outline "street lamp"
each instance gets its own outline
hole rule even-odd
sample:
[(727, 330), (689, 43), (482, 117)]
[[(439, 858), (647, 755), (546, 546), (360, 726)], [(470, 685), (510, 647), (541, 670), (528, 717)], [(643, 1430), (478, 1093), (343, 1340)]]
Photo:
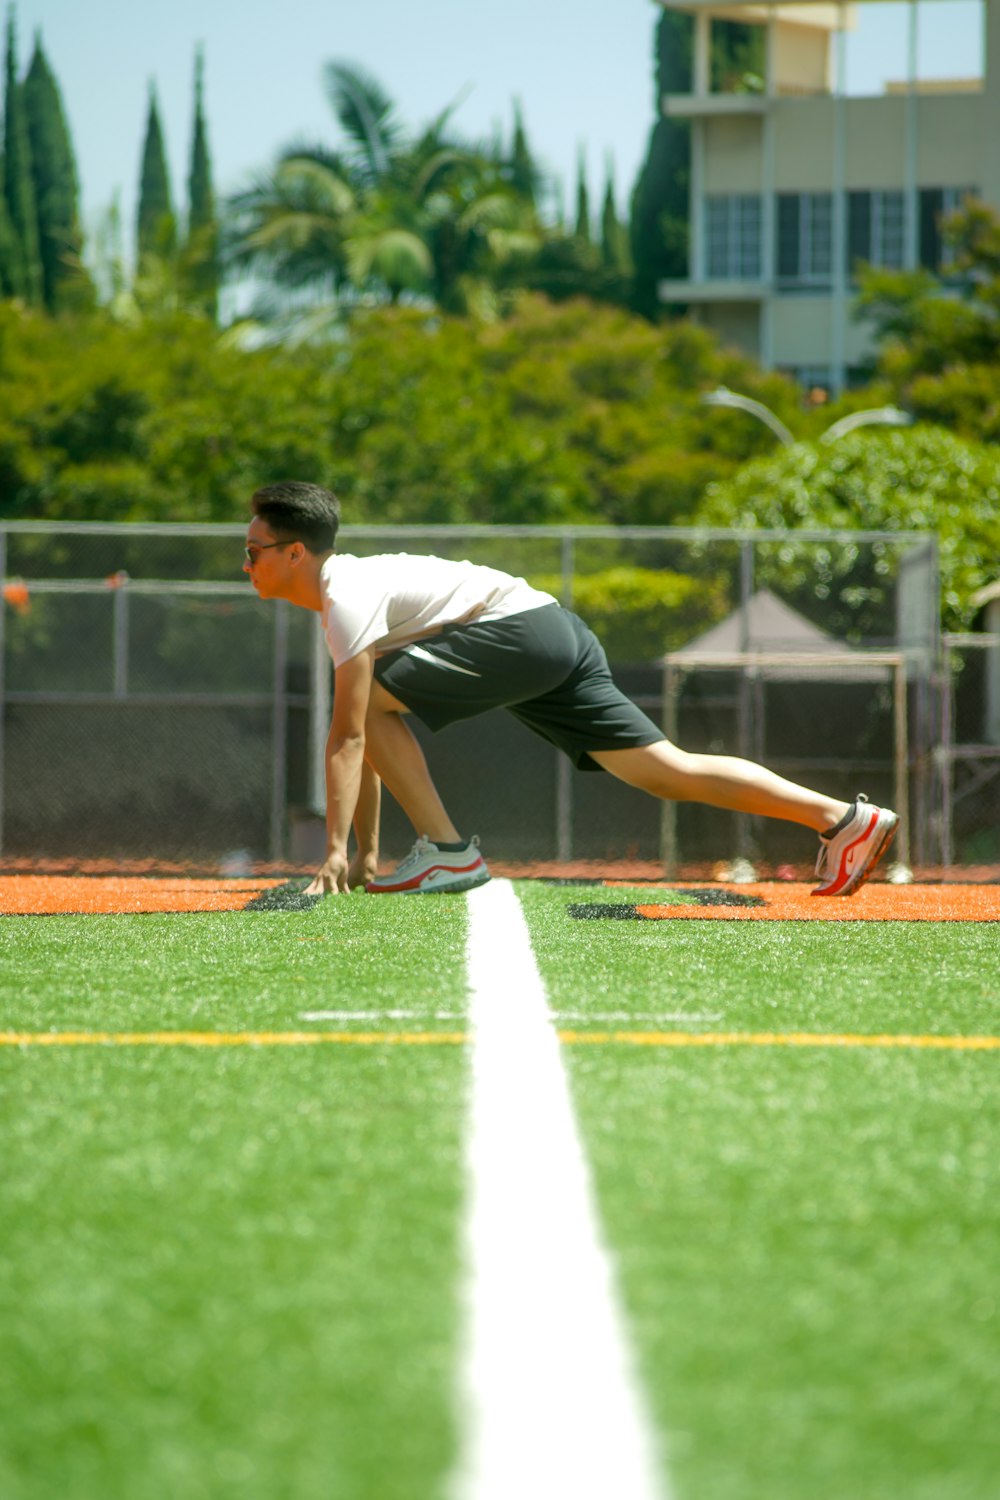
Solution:
[[(701, 399), (705, 405), (731, 408), (747, 412), (765, 423), (784, 446), (792, 446), (796, 440), (785, 424), (763, 403), (734, 392), (722, 385), (715, 390), (704, 394)], [(830, 443), (862, 426), (869, 425), (911, 425), (914, 419), (912, 415), (894, 406), (863, 409), (848, 415), (833, 424), (821, 434), (820, 442)]]
[(784, 446), (793, 446), (795, 441), (791, 432), (771, 410), (762, 403), (734, 392), (720, 385), (717, 389), (702, 396), (703, 403), (712, 406), (728, 407), (747, 412), (766, 424)]
[(830, 443), (862, 426), (871, 425), (886, 425), (907, 426), (912, 424), (914, 420), (912, 415), (892, 405), (886, 407), (863, 409), (848, 415), (833, 424), (821, 434), (820, 441), (824, 443)]

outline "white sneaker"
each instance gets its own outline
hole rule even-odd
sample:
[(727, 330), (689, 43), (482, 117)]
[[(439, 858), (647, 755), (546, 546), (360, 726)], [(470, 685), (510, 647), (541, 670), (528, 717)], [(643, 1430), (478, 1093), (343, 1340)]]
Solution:
[(366, 882), (367, 893), (456, 893), (472, 889), (489, 881), (490, 875), (485, 861), (479, 852), (479, 837), (473, 837), (461, 851), (443, 851), (426, 837), (420, 837), (395, 871)]
[(829, 837), (820, 836), (820, 850), (815, 870), (822, 882), (810, 893), (815, 896), (846, 896), (852, 894), (870, 875), (890, 844), (898, 826), (898, 817), (893, 811), (872, 806), (864, 795), (859, 795), (853, 806), (853, 814), (845, 826)]

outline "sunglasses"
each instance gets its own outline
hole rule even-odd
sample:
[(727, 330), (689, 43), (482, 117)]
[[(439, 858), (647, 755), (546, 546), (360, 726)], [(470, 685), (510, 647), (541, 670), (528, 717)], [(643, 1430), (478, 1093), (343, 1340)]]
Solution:
[(291, 544), (288, 542), (276, 542), (268, 544), (253, 544), (247, 545), (244, 549), (244, 554), (246, 561), (252, 566), (254, 566), (261, 551), (273, 548), (283, 547)]

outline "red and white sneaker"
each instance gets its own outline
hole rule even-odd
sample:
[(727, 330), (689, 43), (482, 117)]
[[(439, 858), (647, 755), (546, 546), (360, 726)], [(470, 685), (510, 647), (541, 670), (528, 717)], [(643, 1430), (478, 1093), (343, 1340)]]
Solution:
[(850, 819), (831, 836), (820, 836), (820, 850), (815, 870), (822, 882), (810, 893), (815, 896), (848, 896), (867, 880), (892, 841), (898, 825), (898, 817), (894, 812), (871, 805), (865, 796), (859, 795), (854, 803)]
[(369, 894), (388, 893), (418, 894), (423, 893), (456, 893), (472, 889), (486, 883), (491, 878), (485, 861), (479, 852), (479, 840), (474, 836), (460, 851), (442, 850), (426, 837), (420, 837), (396, 870), (367, 882), (365, 888)]

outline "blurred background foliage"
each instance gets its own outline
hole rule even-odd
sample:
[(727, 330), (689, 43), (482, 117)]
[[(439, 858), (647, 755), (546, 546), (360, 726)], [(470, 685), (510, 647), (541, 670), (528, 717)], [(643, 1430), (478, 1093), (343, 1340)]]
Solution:
[(751, 391), (794, 420), (797, 393), (780, 377), (762, 375), (743, 357), (719, 349), (708, 335), (684, 323), (654, 326), (620, 309), (580, 302), (558, 304), (524, 294), (509, 318), (491, 325), (412, 308), (385, 307), (356, 312), (349, 335), (290, 348), (243, 349), (220, 339), (208, 321), (179, 313), (122, 325), (99, 315), (55, 320), (12, 303), (0, 304), (0, 514), (3, 518), (239, 521), (257, 484), (292, 476), (325, 484), (344, 494), (345, 518), (357, 523), (420, 522), (686, 524), (695, 518), (706, 482), (728, 476), (742, 460), (769, 449), (771, 436), (752, 421), (723, 422), (699, 401), (700, 389), (723, 381)]
[[(330, 141), (287, 143), (236, 197), (221, 201), (214, 192), (202, 55), (195, 54), (192, 139), (185, 205), (172, 194), (155, 88), (148, 98), (133, 256), (114, 205), (85, 244), (70, 124), (40, 37), (22, 74), (13, 6), (7, 14), (3, 99), (5, 156), (0, 195), (0, 519), (240, 522), (258, 484), (295, 476), (337, 489), (347, 522), (377, 524), (461, 523), (912, 528), (937, 531), (943, 551), (945, 624), (968, 625), (974, 591), (997, 576), (1000, 415), (1000, 218), (972, 200), (942, 228), (951, 249), (944, 273), (863, 271), (856, 313), (873, 327), (876, 351), (867, 384), (826, 405), (812, 404), (792, 381), (761, 369), (658, 300), (657, 281), (684, 271), (689, 138), (655, 111), (647, 159), (620, 220), (609, 162), (602, 199), (591, 199), (582, 149), (572, 220), (556, 205), (516, 105), (510, 137), (469, 142), (454, 129), (455, 103), (414, 129), (373, 75), (340, 60), (326, 63), (322, 79), (334, 129)], [(612, 638), (626, 613), (639, 636), (670, 643), (670, 610), (702, 608), (707, 625), (722, 606), (709, 581), (619, 562), (588, 575), (577, 605)], [(688, 86), (692, 18), (665, 11), (654, 32), (655, 92)], [(752, 92), (760, 85), (755, 29), (724, 22), (713, 34), (712, 73)], [(918, 426), (888, 435), (867, 430), (824, 446), (821, 433), (843, 414), (893, 401), (915, 415)], [(706, 407), (703, 397), (721, 384), (766, 404), (799, 440), (777, 452), (769, 430), (747, 413)], [(50, 538), (11, 547), (10, 557), (71, 577), (81, 552)], [(885, 586), (870, 579), (873, 633), (884, 627)], [(185, 568), (184, 543), (176, 543), (160, 577)]]

